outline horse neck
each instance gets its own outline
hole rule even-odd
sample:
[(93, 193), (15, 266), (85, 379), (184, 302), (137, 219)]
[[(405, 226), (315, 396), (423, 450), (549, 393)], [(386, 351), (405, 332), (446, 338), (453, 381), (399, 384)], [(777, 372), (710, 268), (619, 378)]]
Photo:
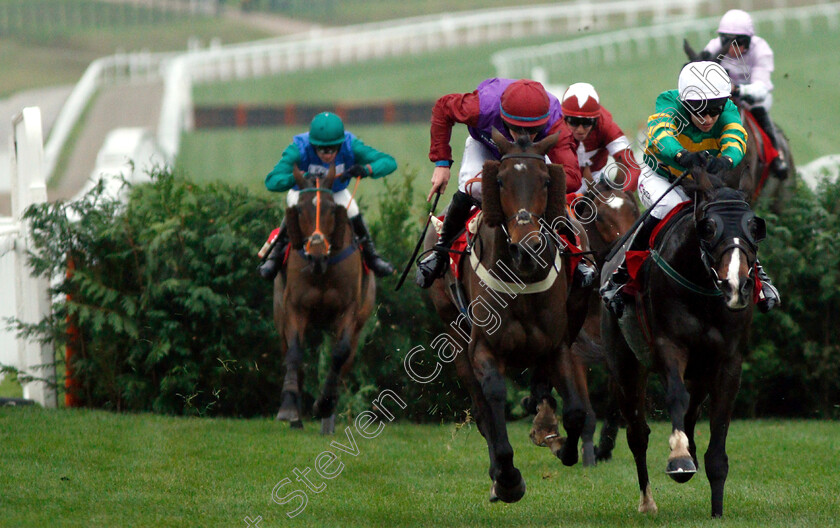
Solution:
[(707, 286), (712, 284), (712, 278), (701, 258), (701, 253), (699, 241), (693, 220), (693, 216), (689, 214), (679, 219), (679, 222), (665, 233), (667, 238), (656, 244), (657, 250), (665, 261), (675, 270), (684, 277), (699, 285)]

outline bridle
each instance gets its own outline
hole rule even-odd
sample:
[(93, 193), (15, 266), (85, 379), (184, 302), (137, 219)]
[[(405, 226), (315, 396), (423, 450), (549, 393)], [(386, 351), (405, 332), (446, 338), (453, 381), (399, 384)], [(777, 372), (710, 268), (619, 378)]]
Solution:
[[(536, 214), (529, 210), (521, 207), (518, 211), (506, 219), (500, 226), (506, 238), (506, 243), (511, 244), (511, 238), (507, 228), (507, 224), (516, 218), (517, 224), (526, 224), (536, 220), (539, 227), (540, 238), (545, 238), (547, 234), (545, 226), (546, 223), (541, 216)], [(522, 152), (524, 153), (509, 153), (502, 156), (500, 161), (504, 161), (508, 159), (519, 159), (519, 158), (540, 160), (546, 166), (545, 156), (539, 154)], [(548, 236), (550, 241), (552, 237)]]
[(299, 190), (300, 194), (307, 192), (314, 192), (316, 195), (316, 222), (314, 232), (304, 239), (305, 243), (304, 250), (306, 255), (310, 255), (310, 250), (313, 245), (318, 245), (323, 244), (325, 247), (325, 252), (330, 253), (331, 245), (326, 235), (322, 232), (320, 220), (321, 214), (321, 193), (326, 193), (333, 194), (333, 190), (320, 187), (320, 179), (316, 177), (316, 186)]

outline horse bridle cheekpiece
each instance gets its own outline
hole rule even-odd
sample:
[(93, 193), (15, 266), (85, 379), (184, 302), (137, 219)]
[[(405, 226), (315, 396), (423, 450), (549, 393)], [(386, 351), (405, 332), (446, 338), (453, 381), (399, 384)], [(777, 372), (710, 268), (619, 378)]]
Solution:
[(765, 239), (766, 229), (765, 221), (754, 213), (747, 202), (740, 200), (720, 200), (705, 204), (702, 208), (702, 217), (697, 222), (697, 231), (700, 236), (701, 257), (705, 265), (714, 273), (714, 265), (716, 258), (732, 248), (740, 248), (748, 255), (756, 256), (758, 248), (758, 243)]

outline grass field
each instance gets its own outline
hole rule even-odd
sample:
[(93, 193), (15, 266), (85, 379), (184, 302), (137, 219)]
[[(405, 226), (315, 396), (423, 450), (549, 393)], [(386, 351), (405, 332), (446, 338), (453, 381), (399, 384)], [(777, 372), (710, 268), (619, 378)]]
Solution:
[[(262, 516), (261, 528), (289, 525), (327, 527), (418, 526), (722, 526), (709, 520), (709, 484), (702, 473), (683, 486), (672, 482), (664, 474), (669, 424), (653, 423), (649, 461), (654, 495), (661, 511), (656, 516), (643, 516), (635, 511), (638, 495), (632, 460), (622, 431), (613, 461), (594, 468), (564, 467), (545, 449), (533, 447), (527, 437), (529, 424), (520, 421), (509, 426), (517, 463), (529, 486), (523, 501), (512, 505), (488, 503), (487, 450), (475, 426), (387, 424), (379, 438), (365, 439), (354, 433), (356, 457), (329, 446), (332, 441), (351, 447), (340, 423), (336, 437), (319, 436), (316, 424), (308, 421), (302, 433), (269, 420), (186, 419), (147, 415), (118, 415), (97, 411), (76, 410), (46, 411), (36, 408), (4, 408), (0, 410), (0, 527), (68, 526), (195, 527), (244, 526), (243, 518)], [(840, 516), (840, 478), (836, 473), (840, 422), (738, 421), (731, 426), (728, 445), (730, 468), (725, 504), (725, 526), (831, 526)], [(296, 481), (294, 470), (307, 471), (313, 486), (325, 486), (318, 494), (307, 489), (308, 505), (292, 520), (285, 515), (300, 505), (296, 499), (282, 505), (271, 501), (273, 487), (285, 478), (292, 480), (276, 495), (281, 498), (305, 485)], [(323, 480), (314, 471), (316, 457), (327, 450), (335, 452), (344, 467), (333, 480)], [(700, 424), (697, 444), (706, 451), (708, 424)]]
[[(320, 102), (330, 106), (338, 101), (407, 100), (433, 100), (442, 94), (470, 90), (484, 78), (495, 75), (489, 58), (495, 50), (526, 44), (518, 42), (368, 62), (357, 66), (344, 66), (329, 70), (329, 81), (325, 80), (325, 71), (318, 70), (243, 82), (215, 84), (195, 87), (196, 103), (251, 103)], [(760, 26), (760, 30), (776, 49), (775, 100), (772, 114), (790, 137), (796, 162), (801, 163), (838, 151), (835, 135), (831, 134), (837, 121), (836, 86), (840, 85), (840, 69), (828, 66), (840, 63), (840, 49), (836, 45), (836, 31), (827, 27), (824, 21), (815, 21), (810, 32), (803, 33), (796, 22), (791, 22), (785, 34), (774, 34), (771, 27)], [(301, 129), (261, 128), (245, 130), (201, 130), (185, 135), (177, 165), (198, 179), (231, 179), (259, 188), (265, 175), (277, 161), (282, 150)], [(656, 94), (675, 85), (676, 74), (684, 61), (681, 49), (670, 54), (623, 62), (619, 65), (564, 68), (560, 64), (550, 74), (552, 83), (590, 81), (599, 90), (603, 103), (614, 115), (619, 125), (631, 135), (652, 111)], [(432, 170), (428, 161), (428, 128), (426, 124), (362, 127), (348, 123), (348, 127), (371, 145), (394, 155), (401, 167), (420, 168), (423, 172), (419, 181), (424, 189)], [(464, 127), (459, 126), (451, 144), (457, 160), (463, 145)], [(218, 167), (230, 168), (227, 172), (219, 172)]]

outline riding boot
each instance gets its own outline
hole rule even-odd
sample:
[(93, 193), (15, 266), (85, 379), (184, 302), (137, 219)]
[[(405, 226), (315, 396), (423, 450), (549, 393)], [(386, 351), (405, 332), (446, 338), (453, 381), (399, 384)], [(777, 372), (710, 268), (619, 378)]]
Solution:
[(781, 143), (778, 136), (778, 132), (772, 121), (766, 108), (762, 107), (755, 107), (750, 110), (759, 125), (766, 133), (774, 147), (778, 152), (778, 156), (771, 161), (769, 167), (770, 170), (777, 179), (784, 180), (788, 175), (788, 165), (784, 159), (784, 155), (780, 148)]
[(273, 281), (282, 264), (282, 260), (284, 255), (285, 249), (289, 242), (288, 231), (286, 225), (285, 218), (281, 224), (280, 229), (275, 242), (264, 262), (258, 266), (258, 271), (261, 277), (268, 281)]
[(470, 196), (459, 190), (453, 196), (444, 219), (439, 238), (432, 253), (418, 264), (416, 273), (415, 282), (421, 288), (428, 288), (438, 278), (443, 276), (449, 263), (449, 255), (448, 251), (454, 241), (463, 229), (466, 222), (469, 218), (471, 208), (474, 202)]
[[(621, 290), (630, 280), (629, 274), (626, 263), (626, 253), (625, 257), (606, 282), (599, 291), (603, 301), (612, 312), (619, 318), (622, 316), (624, 308), (624, 301), (622, 295), (619, 294)], [(661, 220), (649, 215), (636, 232), (630, 245), (627, 251), (643, 251), (648, 249), (649, 245), (649, 239), (655, 227)]]
[(369, 231), (361, 213), (350, 219), (354, 233), (360, 246), (365, 263), (373, 272), (376, 277), (384, 277), (394, 274), (394, 267), (377, 253)]
[(763, 314), (768, 312), (781, 303), (779, 292), (771, 282), (770, 278), (763, 269), (762, 265), (756, 260), (756, 274), (761, 283), (761, 291), (757, 305), (759, 309)]

